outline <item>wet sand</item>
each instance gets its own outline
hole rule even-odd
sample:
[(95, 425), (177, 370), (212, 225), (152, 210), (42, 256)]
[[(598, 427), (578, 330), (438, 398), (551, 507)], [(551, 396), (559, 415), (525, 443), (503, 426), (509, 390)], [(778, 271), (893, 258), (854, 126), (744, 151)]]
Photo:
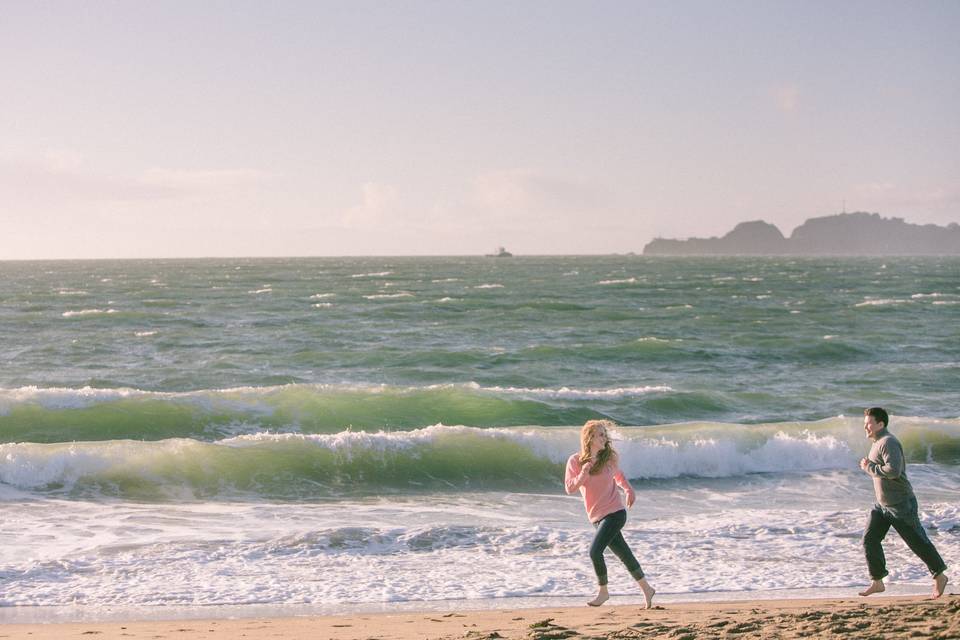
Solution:
[(926, 638), (933, 640), (960, 639), (960, 595), (946, 595), (935, 601), (915, 596), (833, 600), (763, 600), (730, 602), (669, 604), (646, 611), (638, 606), (571, 607), (501, 610), (267, 618), (36, 624), (0, 624), (0, 638), (21, 638), (35, 640), (89, 639), (106, 640), (147, 639), (196, 640), (202, 639), (403, 640), (446, 639), (483, 640), (506, 639), (543, 640), (582, 638), (609, 640), (640, 638), (682, 640), (717, 638), (760, 639), (835, 638), (880, 639)]

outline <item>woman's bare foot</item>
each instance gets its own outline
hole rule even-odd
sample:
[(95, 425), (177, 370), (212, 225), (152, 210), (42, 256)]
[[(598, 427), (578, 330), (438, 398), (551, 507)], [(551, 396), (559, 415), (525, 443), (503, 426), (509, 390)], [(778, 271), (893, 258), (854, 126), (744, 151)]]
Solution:
[(638, 582), (644, 597), (645, 605), (644, 609), (650, 609), (652, 606), (652, 600), (656, 590), (649, 584), (645, 578), (641, 578)]
[(885, 587), (882, 580), (873, 580), (871, 584), (868, 588), (863, 591), (859, 592), (859, 596), (868, 596), (872, 594), (881, 592), (885, 591)]
[(586, 603), (590, 606), (597, 607), (601, 605), (609, 599), (608, 589), (606, 585), (601, 585), (598, 592), (597, 596), (592, 600)]
[(948, 581), (947, 577), (945, 573), (942, 572), (934, 577), (934, 584), (933, 599), (937, 599), (943, 594)]

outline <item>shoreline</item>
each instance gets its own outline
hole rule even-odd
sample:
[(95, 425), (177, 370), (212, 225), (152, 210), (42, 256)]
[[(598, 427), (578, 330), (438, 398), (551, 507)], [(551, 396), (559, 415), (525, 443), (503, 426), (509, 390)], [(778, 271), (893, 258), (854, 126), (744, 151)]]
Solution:
[[(372, 615), (395, 615), (458, 612), (515, 611), (580, 607), (593, 596), (592, 592), (574, 596), (526, 596), (479, 599), (459, 598), (443, 600), (415, 600), (391, 602), (368, 602), (316, 604), (249, 603), (241, 604), (179, 605), (126, 605), (0, 606), (0, 625), (180, 621), (211, 619), (229, 619), (327, 617), (346, 617)], [(666, 606), (748, 602), (824, 602), (848, 600), (862, 600), (856, 593), (868, 583), (856, 586), (794, 589), (762, 589), (747, 591), (657, 592), (654, 604)], [(911, 583), (887, 584), (887, 589), (879, 598), (913, 598), (926, 596), (930, 590), (928, 583)], [(605, 607), (639, 606), (644, 602), (640, 593), (614, 591)], [(947, 586), (946, 596), (955, 588), (952, 581)]]
[(612, 640), (630, 638), (736, 638), (865, 637), (888, 639), (908, 637), (960, 638), (960, 597), (948, 588), (948, 593), (936, 601), (926, 596), (887, 595), (868, 598), (812, 599), (757, 599), (672, 603), (655, 601), (655, 607), (648, 611), (633, 603), (593, 608), (584, 605), (522, 608), (446, 611), (420, 611), (334, 615), (309, 615), (246, 617), (213, 617), (190, 619), (14, 624), (0, 624), (0, 637), (48, 640), (96, 636), (102, 640), (134, 638), (175, 638), (179, 640), (244, 637), (251, 640), (325, 638), (336, 640), (510, 639), (589, 638)]

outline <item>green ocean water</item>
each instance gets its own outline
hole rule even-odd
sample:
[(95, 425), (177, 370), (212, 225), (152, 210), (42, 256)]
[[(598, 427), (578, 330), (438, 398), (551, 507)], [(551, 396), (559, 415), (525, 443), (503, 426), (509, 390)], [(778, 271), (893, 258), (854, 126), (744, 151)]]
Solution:
[(591, 417), (608, 417), (627, 425), (651, 425), (700, 420), (737, 423), (824, 419), (879, 403), (898, 415), (949, 418), (960, 416), (960, 260), (952, 258), (832, 259), (770, 258), (664, 258), (608, 257), (259, 259), (0, 263), (0, 440), (55, 441), (219, 435), (240, 422), (276, 431), (336, 432), (345, 429), (412, 429), (438, 423), (474, 426), (576, 425)]
[[(562, 494), (563, 464), (578, 447), (578, 428), (587, 418), (611, 417), (621, 467), (638, 493), (625, 533), (664, 599), (697, 592), (816, 590), (819, 595), (848, 595), (864, 578), (849, 571), (863, 562), (858, 540), (873, 486), (856, 464), (869, 448), (861, 427), (863, 406), (883, 405), (893, 414), (893, 429), (904, 445), (924, 524), (949, 565), (960, 557), (960, 259), (659, 258), (605, 257), (264, 259), (58, 262), (0, 262), (0, 617), (60, 606), (92, 610), (97, 618), (108, 608), (259, 604), (322, 607), (328, 612), (353, 603), (496, 601), (511, 598), (580, 598), (594, 587), (587, 551), (592, 535), (579, 497)], [(892, 582), (922, 592), (930, 579), (902, 544), (888, 547)], [(612, 566), (614, 591), (630, 583), (621, 566)]]

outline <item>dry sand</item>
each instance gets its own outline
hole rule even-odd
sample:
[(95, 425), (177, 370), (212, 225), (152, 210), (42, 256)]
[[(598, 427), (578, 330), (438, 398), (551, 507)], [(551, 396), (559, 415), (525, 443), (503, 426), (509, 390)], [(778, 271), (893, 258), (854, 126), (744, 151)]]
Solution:
[(908, 597), (849, 600), (779, 600), (673, 604), (647, 611), (637, 606), (552, 608), (501, 610), (274, 618), (49, 624), (0, 624), (0, 638), (43, 640), (93, 639), (100, 640), (145, 639), (194, 640), (205, 639), (399, 640), (448, 639), (480, 640), (505, 639), (548, 640), (565, 638), (694, 640), (699, 638), (744, 639), (847, 638), (888, 640), (910, 638), (960, 640), (960, 595), (946, 595), (937, 601)]

